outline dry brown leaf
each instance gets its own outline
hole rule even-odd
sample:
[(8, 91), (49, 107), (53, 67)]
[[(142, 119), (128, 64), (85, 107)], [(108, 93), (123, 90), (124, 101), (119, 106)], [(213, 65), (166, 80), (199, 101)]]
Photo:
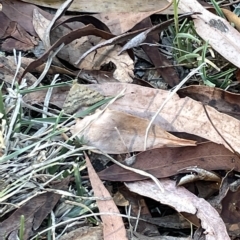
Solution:
[(210, 201), (211, 205), (220, 213), (220, 215), (224, 221), (227, 229), (230, 236), (234, 237), (240, 235), (239, 210), (239, 205), (240, 207), (239, 200), (240, 189), (239, 186), (239, 180), (238, 178), (235, 182), (229, 181), (229, 177), (231, 178), (232, 171), (229, 171), (224, 178), (221, 184), (221, 186), (219, 190), (218, 195), (215, 195)]
[[(128, 54), (128, 53), (122, 55), (118, 55), (118, 53), (121, 49), (122, 48), (118, 45), (114, 45), (116, 46), (108, 46), (98, 49), (94, 52), (87, 56), (79, 66), (77, 67), (90, 70), (92, 69), (95, 70), (100, 70), (104, 65), (111, 64), (115, 64), (114, 68), (116, 68), (113, 72), (113, 77), (119, 81), (120, 82), (132, 82), (133, 72), (134, 67), (133, 65), (133, 61)], [(79, 53), (77, 60), (81, 55)], [(76, 49), (72, 50), (76, 52)]]
[[(60, 108), (62, 108), (65, 100), (70, 89), (70, 87), (60, 87), (58, 88), (53, 88), (53, 89), (50, 102), (51, 103), (59, 107)], [(43, 103), (47, 93), (46, 89), (45, 89), (38, 91), (27, 94), (23, 97), (23, 99), (25, 102), (33, 105), (34, 104), (39, 104)]]
[(88, 50), (84, 52), (76, 62), (75, 64), (78, 65), (89, 55), (94, 52), (101, 48), (108, 46), (116, 45), (123, 42), (127, 41), (128, 39), (133, 37), (144, 31), (146, 29), (141, 29), (139, 30), (127, 33), (121, 34), (123, 35), (116, 36), (112, 35), (112, 37), (107, 39), (106, 41), (103, 41), (97, 44), (91, 44), (95, 46), (92, 47)]
[(226, 223), (234, 224), (238, 224), (239, 222), (240, 213), (239, 210), (240, 204), (239, 200), (240, 194), (240, 190), (239, 188), (234, 192), (230, 190), (228, 192), (224, 199), (222, 201), (222, 208), (221, 215), (223, 219)]
[[(149, 121), (144, 119), (127, 114), (122, 112), (110, 110), (107, 110), (99, 116), (99, 112), (90, 116), (86, 117), (82, 120), (77, 121), (76, 125), (71, 130), (72, 134), (77, 134), (78, 137), (84, 139), (84, 143), (91, 146), (94, 146), (104, 152), (117, 154), (120, 153), (125, 153), (139, 151), (143, 151), (144, 147), (144, 142), (145, 130), (149, 123)], [(167, 146), (194, 146), (195, 142), (190, 140), (186, 140), (178, 138), (163, 130), (159, 126), (153, 125), (149, 133), (149, 139), (147, 147), (148, 148)]]
[(30, 36), (22, 26), (15, 22), (10, 22), (7, 29), (2, 37), (2, 39), (5, 39), (3, 43), (2, 44), (1, 48), (3, 51), (7, 51), (11, 52), (14, 48), (18, 50), (26, 51), (32, 49), (33, 49), (34, 46), (38, 44), (38, 42), (33, 38), (35, 37)]
[(164, 204), (171, 206), (179, 212), (183, 212), (192, 214), (197, 216), (201, 221), (201, 225), (205, 232), (206, 240), (225, 240), (230, 239), (227, 233), (226, 228), (224, 223), (217, 212), (208, 202), (203, 199), (199, 198), (187, 190), (183, 187), (177, 187), (174, 181), (167, 179), (161, 179), (160, 181), (164, 188), (164, 192), (159, 191), (159, 189), (156, 184), (152, 181), (148, 180), (135, 182), (131, 183), (125, 183), (128, 188), (132, 191), (146, 197), (151, 198)]
[[(100, 42), (101, 38), (94, 36), (85, 36), (74, 41), (70, 43), (66, 46), (59, 52), (57, 56), (62, 59), (79, 68), (90, 70), (101, 70), (104, 65), (111, 64), (115, 65), (113, 68), (113, 77), (120, 82), (132, 82), (133, 70), (133, 61), (127, 53), (120, 56), (118, 56), (118, 52), (120, 51), (120, 47), (116, 45), (117, 46), (108, 46), (97, 50), (88, 55), (81, 64), (75, 64), (81, 55)], [(34, 11), (34, 15), (33, 22), (35, 27), (36, 33), (37, 31), (41, 39), (45, 39), (45, 31), (49, 21), (42, 16), (38, 11)], [(51, 41), (56, 41), (72, 31), (66, 27), (60, 26), (60, 29), (55, 29), (52, 34)]]
[(11, 234), (12, 238), (10, 239), (17, 239), (18, 233), (20, 226), (20, 221), (21, 215), (25, 215), (24, 224), (25, 229), (24, 234), (24, 239), (29, 239), (29, 237), (33, 235), (33, 231), (38, 229), (42, 222), (49, 213), (53, 208), (60, 198), (61, 196), (58, 194), (47, 192), (32, 198), (24, 205), (15, 211), (12, 215), (2, 222), (0, 224), (0, 239), (6, 239), (5, 237)]
[[(155, 32), (154, 34), (148, 35), (145, 41), (145, 43), (151, 43), (149, 44), (145, 44), (141, 47), (142, 49), (146, 54), (150, 61), (155, 67), (156, 68), (148, 71), (153, 71), (154, 75), (158, 75), (157, 77), (158, 79), (160, 75), (163, 78), (165, 83), (172, 87), (177, 85), (180, 81), (179, 75), (174, 67), (170, 67), (172, 64), (170, 60), (162, 53), (160, 52), (158, 47), (156, 46), (150, 45), (159, 42), (159, 32)], [(153, 26), (150, 17), (148, 17), (138, 24), (134, 29), (134, 31), (136, 27), (138, 29), (145, 28), (152, 28)], [(155, 78), (155, 77), (156, 76), (152, 77), (152, 72), (150, 75), (150, 79)], [(165, 68), (159, 68), (159, 66), (168, 66)], [(138, 52), (136, 49), (135, 54)], [(158, 87), (162, 89), (164, 88)]]
[[(48, 71), (48, 74), (65, 74), (74, 77), (78, 77), (88, 82), (95, 83), (117, 82), (117, 80), (113, 78), (113, 74), (109, 72), (96, 70), (87, 70), (81, 69), (81, 71), (72, 71), (56, 66), (51, 65)], [(64, 102), (56, 102), (53, 101), (54, 97), (54, 95), (58, 94), (62, 94), (62, 101), (66, 98), (67, 94), (68, 94), (69, 88), (66, 88), (66, 92), (61, 91), (58, 93), (59, 88), (55, 88), (54, 93), (52, 96), (51, 103), (56, 105), (62, 107), (63, 103)], [(45, 97), (44, 92), (47, 93), (47, 91), (42, 91), (40, 94), (43, 97), (40, 100), (39, 96), (39, 91), (33, 93), (27, 94), (27, 98), (32, 99), (29, 101), (35, 101), (35, 96), (37, 100), (38, 98), (38, 103), (42, 103), (44, 101)], [(35, 60), (35, 59), (23, 57), (21, 59), (21, 67), (26, 68), (29, 64)], [(43, 64), (38, 67), (34, 68), (31, 72), (33, 72), (42, 73), (45, 67), (45, 64)], [(29, 78), (30, 73), (28, 73), (27, 77)], [(9, 60), (10, 56), (8, 56)]]
[(208, 171), (204, 169), (197, 166), (190, 166), (192, 167), (188, 167), (180, 169), (179, 169), (178, 173), (187, 173), (188, 171), (188, 174), (184, 176), (177, 180), (176, 184), (179, 186), (186, 185), (184, 184), (200, 181), (211, 181), (216, 183), (216, 185), (220, 185), (220, 184), (222, 180), (221, 176), (216, 173), (212, 171)]
[[(57, 66), (51, 65), (48, 71), (48, 74), (53, 74), (51, 75), (58, 74), (64, 74), (75, 77), (79, 72), (80, 71), (74, 72), (70, 71), (64, 68), (59, 67)], [(36, 60), (35, 59), (27, 57), (21, 57), (21, 65), (24, 69), (25, 68), (32, 62)], [(37, 67), (30, 72), (34, 73), (42, 73), (44, 71), (45, 65), (46, 64), (43, 64), (38, 67)], [(81, 78), (81, 74), (87, 73), (83, 70), (79, 75)], [(38, 93), (36, 92), (35, 92), (36, 94)]]
[(113, 200), (117, 206), (123, 206), (121, 207), (125, 206), (123, 207), (129, 206), (129, 201), (122, 195), (124, 194), (120, 194), (122, 193), (118, 191), (118, 192), (115, 193), (113, 197)]
[[(118, 187), (118, 189), (123, 197), (127, 199), (127, 205), (128, 207), (130, 204), (130, 216), (137, 217), (139, 216), (139, 218), (146, 219), (154, 221), (154, 218), (153, 218), (146, 201), (143, 197), (137, 194), (130, 191), (129, 190), (126, 186), (123, 185)], [(168, 225), (166, 221), (160, 221), (156, 219), (155, 223), (157, 222), (157, 224), (151, 224), (153, 223), (143, 221), (139, 221), (135, 219), (130, 219), (130, 222), (132, 226), (137, 226), (136, 232), (148, 232), (149, 237), (150, 236), (159, 235), (158, 226), (161, 226), (161, 222)], [(139, 207), (141, 207), (141, 211), (139, 211)], [(171, 224), (169, 221), (168, 223)], [(127, 206), (126, 205), (122, 205), (125, 206)], [(166, 226), (167, 225), (163, 226), (166, 227)]]
[[(19, 239), (19, 230), (21, 222), (20, 220), (22, 215), (24, 215), (24, 226), (23, 239), (29, 239), (34, 233), (41, 225), (43, 221), (46, 217), (52, 210), (58, 201), (62, 196), (53, 192), (45, 192), (45, 193), (29, 198), (27, 202), (23, 203), (24, 205), (21, 206), (6, 219), (0, 223), (0, 239), (6, 239), (6, 236), (8, 236), (8, 239)], [(51, 189), (57, 189), (66, 191), (70, 180), (69, 176), (59, 181), (53, 181), (50, 185)], [(17, 207), (17, 204), (12, 206)]]
[(170, 4), (166, 4), (163, 8), (159, 8), (159, 10), (150, 11), (146, 12), (119, 12), (121, 13), (116, 12), (112, 12), (102, 13), (95, 15), (94, 16), (106, 24), (109, 28), (113, 34), (117, 35), (121, 34), (130, 30), (136, 25), (153, 14), (155, 13), (164, 11), (164, 10), (169, 8), (172, 4), (172, 1)]
[[(212, 141), (216, 143), (223, 144), (226, 148), (230, 148), (223, 139), (222, 139), (213, 127), (206, 115), (203, 108), (202, 104), (189, 98), (179, 98), (177, 93), (167, 104), (156, 119), (154, 123), (160, 126), (167, 131), (178, 132), (186, 132)], [(169, 93), (168, 91), (161, 90), (144, 87), (132, 84), (110, 83), (104, 83), (100, 85), (96, 84), (87, 85), (88, 88), (98, 91), (101, 94), (105, 96), (116, 96), (120, 90), (126, 88), (125, 96), (119, 99), (109, 106), (110, 109), (124, 112), (141, 118), (150, 119), (152, 118), (154, 114), (165, 100)], [(236, 151), (240, 151), (239, 143), (240, 137), (236, 129), (238, 129), (239, 121), (225, 114), (220, 113), (211, 107), (207, 107), (207, 110), (215, 126), (221, 134), (232, 146)], [(61, 108), (67, 95), (68, 89), (59, 88), (54, 90), (52, 97), (51, 102)], [(37, 93), (36, 95), (28, 95), (28, 101), (42, 102), (46, 94), (45, 90)], [(229, 102), (232, 102), (231, 96), (227, 97)]]
[[(3, 81), (8, 83), (11, 84), (14, 78), (16, 70), (16, 65), (15, 60), (13, 56), (10, 56), (6, 57), (0, 57), (0, 62), (1, 78)], [(27, 73), (26, 77), (25, 75), (26, 82), (28, 86), (32, 85), (36, 80), (36, 76), (35, 78), (31, 73)], [(17, 77), (21, 77), (20, 76), (23, 72), (24, 71), (22, 67), (21, 66), (18, 72)]]
[(228, 20), (230, 23), (234, 23), (234, 24), (238, 31), (240, 31), (240, 18), (235, 14), (231, 11), (227, 9), (222, 8), (221, 10), (222, 10), (225, 16)]
[[(91, 61), (96, 60), (99, 66), (99, 56), (100, 58), (100, 62), (102, 66), (102, 62), (101, 55), (107, 60), (103, 59), (107, 62), (111, 61), (110, 62), (115, 64), (117, 68), (114, 72), (114, 77), (121, 82), (130, 82), (125, 80), (126, 79), (130, 78), (127, 76), (132, 74), (131, 73), (132, 64), (120, 57), (115, 51), (117, 49), (118, 53), (121, 53), (126, 50), (137, 46), (141, 43), (146, 40), (148, 34), (152, 34), (163, 30), (168, 27), (172, 22), (173, 23), (174, 19), (170, 19), (151, 28), (145, 31), (144, 32), (145, 28), (132, 32), (120, 35), (109, 40), (96, 44), (91, 44), (95, 46), (84, 52), (80, 57), (75, 63), (75, 64), (84, 69), (89, 68), (88, 62), (92, 64)], [(122, 42), (129, 39), (130, 37), (134, 37), (130, 41), (126, 43), (120, 52), (120, 47), (116, 45), (114, 46), (108, 46), (110, 45)], [(130, 68), (126, 77), (126, 74), (118, 76), (117, 72), (125, 72), (124, 69), (126, 67)], [(191, 15), (189, 13), (178, 17), (182, 19), (187, 17)], [(155, 64), (159, 64), (159, 61), (155, 60), (159, 57), (156, 55), (155, 59), (151, 58)], [(104, 49), (113, 49), (114, 51), (110, 54)], [(123, 67), (122, 71), (118, 71), (118, 67)], [(93, 53), (95, 54), (96, 52), (101, 54), (95, 56)], [(95, 61), (93, 67), (96, 65)], [(106, 59), (107, 54), (109, 56)], [(83, 65), (87, 63), (87, 66)]]
[[(157, 148), (144, 151), (140, 153), (135, 156), (135, 162), (131, 166), (131, 167), (145, 171), (151, 174), (157, 178), (163, 178), (175, 175), (179, 173), (179, 169), (181, 169), (193, 166), (197, 166), (200, 168), (207, 170), (231, 170), (240, 171), (240, 158), (235, 155), (230, 151), (223, 146), (215, 143), (208, 142), (200, 144), (195, 147), (167, 148)], [(147, 177), (135, 173), (120, 167), (115, 164), (109, 167), (98, 173), (99, 177), (104, 180), (113, 181), (135, 181), (145, 179), (147, 179)], [(220, 184), (215, 184), (217, 188)]]
[[(239, 144), (240, 140), (239, 130), (239, 121), (236, 119), (225, 114), (220, 113), (212, 107), (206, 106), (209, 117), (208, 119), (202, 104), (187, 97), (180, 99), (176, 93), (167, 103), (163, 108), (158, 117), (155, 119), (154, 124), (169, 132), (184, 132), (202, 137), (218, 144), (222, 144), (227, 148), (231, 150), (228, 145), (217, 132), (209, 120), (210, 118), (216, 128), (227, 142), (232, 146), (235, 151), (240, 152), (240, 148)], [(113, 83), (97, 85), (93, 84), (88, 87), (93, 89), (106, 96), (116, 96), (120, 90), (126, 88), (126, 91), (124, 97), (120, 98), (108, 107), (113, 110), (120, 111), (136, 116), (147, 119), (151, 119), (170, 93), (164, 90), (148, 88), (131, 84)]]
[[(144, 5), (141, 0), (137, 0), (127, 1), (128, 0), (114, 2), (110, 0), (105, 0), (103, 5), (102, 0), (83, 1), (79, 0), (75, 0), (69, 8), (70, 11), (79, 12), (88, 12), (86, 13), (93, 12), (144, 12), (155, 11), (156, 9), (160, 9), (166, 6), (169, 3), (165, 0), (155, 0), (147, 1)], [(47, 0), (24, 0), (24, 2), (32, 3), (41, 6), (53, 8), (58, 9), (63, 2), (63, 0), (57, 0), (53, 1)], [(173, 14), (173, 7), (168, 8), (162, 13), (167, 14)]]
[[(238, 236), (240, 235), (240, 231), (239, 214), (240, 216), (239, 209), (240, 204), (239, 201), (240, 191), (238, 187), (237, 191), (233, 192), (230, 189), (227, 193), (224, 199), (222, 200), (221, 205), (222, 206), (221, 217), (222, 217), (231, 236)], [(220, 202), (221, 201), (218, 201), (218, 206)]]
[[(16, 22), (29, 33), (33, 36), (37, 36), (32, 23), (33, 9), (38, 9), (39, 12), (45, 17), (51, 20), (52, 16), (50, 13), (46, 12), (34, 5), (25, 3), (21, 1), (15, 0), (7, 1), (9, 0), (3, 0), (1, 1), (2, 7), (2, 11), (0, 12), (0, 16), (1, 20), (7, 18), (11, 21)], [(2, 21), (1, 28), (3, 27), (5, 28), (9, 25), (5, 26), (4, 25)], [(3, 14), (6, 17), (2, 17)], [(6, 23), (8, 22), (3, 22)]]
[(195, 15), (193, 19), (197, 33), (215, 49), (219, 53), (230, 62), (240, 68), (240, 48), (238, 43), (240, 42), (240, 33), (230, 25), (228, 21), (212, 13), (207, 10), (196, 0), (180, 0), (178, 6), (182, 11), (187, 12), (198, 12), (202, 14)]
[(178, 95), (182, 98), (187, 96), (197, 101), (199, 101), (206, 105), (208, 105), (215, 108), (216, 109), (220, 112), (227, 114), (234, 117), (238, 119), (240, 119), (240, 94), (229, 92), (219, 88), (215, 88), (201, 85), (190, 85), (192, 86), (185, 87), (181, 89), (178, 91)]
[[(39, 58), (33, 62), (30, 63), (27, 67), (24, 72), (21, 76), (19, 80), (20, 81), (26, 73), (33, 70), (43, 64), (47, 60), (50, 53), (50, 52), (55, 50), (63, 43), (66, 45), (79, 38), (81, 38), (85, 36), (92, 35), (98, 36), (104, 39), (109, 39), (115, 36), (109, 33), (95, 28), (93, 25), (90, 24), (85, 27), (75, 30), (71, 31), (69, 34), (65, 35), (62, 37), (56, 42)], [(65, 61), (67, 61), (66, 58)]]
[(111, 198), (111, 196), (96, 173), (87, 155), (85, 154), (86, 163), (88, 170), (90, 182), (94, 192), (94, 196), (98, 198), (105, 199), (107, 200), (96, 200), (98, 207), (100, 212), (108, 213), (111, 215), (101, 215), (101, 218), (103, 222), (103, 232), (104, 240), (109, 240), (116, 239), (127, 240), (126, 232), (123, 221), (121, 217), (113, 214), (119, 214), (119, 210), (114, 202)]
[(109, 28), (114, 35), (118, 35), (126, 32), (132, 29), (133, 27), (144, 19), (152, 15), (155, 11), (151, 11), (153, 12), (103, 12), (93, 16), (105, 23)]

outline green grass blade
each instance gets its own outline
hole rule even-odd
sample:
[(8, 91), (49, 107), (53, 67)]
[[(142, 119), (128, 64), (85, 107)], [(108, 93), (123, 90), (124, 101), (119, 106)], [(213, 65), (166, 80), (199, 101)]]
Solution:
[(199, 57), (201, 55), (198, 54), (191, 53), (187, 54), (183, 56), (178, 59), (178, 63), (180, 63), (187, 60), (187, 61), (191, 61), (189, 60), (193, 61), (191, 59), (195, 59)]
[(218, 15), (223, 18), (226, 19), (225, 16), (222, 11), (218, 4), (215, 0), (211, 0), (211, 2), (213, 5), (213, 6), (215, 9)]
[(5, 156), (0, 157), (0, 163), (2, 163), (14, 158), (23, 153), (32, 148), (38, 144), (56, 135), (60, 134), (65, 131), (64, 130), (59, 131), (61, 130), (58, 131), (53, 134), (51, 134), (47, 136), (39, 141), (28, 146), (24, 148), (17, 150), (10, 154)]
[(6, 115), (6, 113), (4, 103), (2, 92), (2, 89), (3, 85), (1, 85), (0, 92), (0, 113), (2, 113), (5, 117)]
[(188, 33), (178, 33), (176, 36), (176, 38), (184, 38), (189, 39), (198, 43), (199, 44), (201, 44), (201, 41), (197, 38), (194, 36)]

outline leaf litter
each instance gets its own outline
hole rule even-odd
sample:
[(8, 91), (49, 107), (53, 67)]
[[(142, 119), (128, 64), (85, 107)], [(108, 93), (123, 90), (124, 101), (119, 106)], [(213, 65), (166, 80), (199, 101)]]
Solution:
[[(90, 177), (91, 184), (93, 188), (95, 196), (100, 197), (104, 199), (105, 198), (106, 200), (97, 200), (97, 204), (101, 214), (101, 212), (114, 213), (119, 213), (119, 211), (117, 207), (112, 199), (110, 194), (101, 181), (92, 166), (90, 160), (87, 155), (85, 155), (86, 159), (86, 164), (88, 168), (89, 177)], [(122, 218), (118, 216), (103, 216), (105, 215), (101, 216), (103, 223), (103, 233), (104, 239), (127, 239), (126, 232)], [(111, 199), (107, 201), (107, 198)]]
[[(179, 1), (179, 10), (186, 14), (163, 21), (152, 26), (150, 16), (166, 8), (170, 13), (172, 2), (160, 1), (158, 7), (150, 10), (149, 6), (155, 6), (154, 1), (145, 5), (144, 12), (137, 6), (134, 12), (109, 4), (111, 11), (101, 11), (98, 15), (65, 16), (65, 11), (72, 6), (76, 11), (83, 10), (72, 1), (65, 1), (54, 14), (28, 3), (15, 0), (10, 2), (2, 1), (3, 8), (0, 17), (4, 23), (0, 30), (2, 42), (1, 50), (7, 51), (14, 56), (1, 57), (1, 73), (3, 84), (0, 95), (1, 123), (0, 192), (1, 212), (0, 237), (4, 239), (35, 239), (37, 235), (44, 237), (49, 233), (53, 238), (76, 239), (80, 237), (103, 239), (135, 239), (150, 238), (151, 233), (162, 238), (171, 229), (178, 229), (177, 239), (182, 239), (182, 229), (190, 229), (188, 221), (192, 224), (192, 232), (184, 233), (184, 239), (211, 239), (233, 239), (240, 235), (238, 208), (239, 170), (239, 96), (236, 82), (227, 86), (236, 93), (206, 86), (213, 77), (200, 80), (209, 70), (209, 62), (205, 54), (206, 49), (213, 55), (213, 49), (238, 67), (238, 48), (235, 44), (240, 34), (228, 21), (222, 18), (220, 9), (214, 5), (220, 17), (210, 12), (197, 2)], [(165, 49), (159, 46), (159, 35), (162, 42), (173, 25), (184, 24), (192, 19), (200, 41), (207, 41), (192, 56), (200, 51), (203, 55), (197, 59), (198, 65), (192, 65), (189, 72), (189, 60), (183, 73), (182, 65), (173, 63), (171, 59), (177, 56), (174, 47), (165, 45)], [(140, 76), (142, 71), (148, 72), (147, 81), (156, 76), (163, 79), (168, 87), (164, 90), (132, 84), (135, 80), (134, 74)], [(124, 183), (132, 193), (125, 191), (124, 209), (119, 210), (113, 200), (120, 205), (120, 201), (112, 195), (119, 196)], [(162, 208), (167, 215), (160, 214), (160, 222), (151, 216), (152, 211)], [(231, 71), (215, 76), (225, 77), (224, 84), (234, 75)], [(237, 25), (237, 19), (223, 9), (229, 20)], [(183, 76), (187, 76), (199, 84), (190, 86)], [(27, 60), (12, 48), (27, 52)], [(91, 6), (92, 12), (100, 12), (96, 4)], [(142, 59), (138, 57), (140, 47), (144, 53)], [(224, 71), (215, 64), (211, 63), (215, 70)], [(138, 201), (129, 200), (134, 192)], [(155, 200), (153, 209), (147, 199)], [(55, 180), (61, 187), (54, 187)], [(141, 69), (133, 68), (140, 63)], [(37, 58), (28, 58), (29, 53)], [(186, 86), (179, 90), (182, 83)], [(171, 232), (167, 238), (172, 239)], [(39, 1), (38, 5), (46, 4)], [(176, 86), (175, 90), (168, 89)], [(97, 175), (94, 168), (98, 169)]]

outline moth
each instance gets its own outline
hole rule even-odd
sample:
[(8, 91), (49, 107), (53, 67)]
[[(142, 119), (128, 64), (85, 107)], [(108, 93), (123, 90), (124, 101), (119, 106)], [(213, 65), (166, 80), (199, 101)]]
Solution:
[(215, 28), (221, 31), (222, 32), (227, 32), (229, 30), (227, 26), (219, 19), (218, 20), (212, 19), (209, 21), (209, 24), (210, 26)]
[(77, 80), (74, 80), (71, 88), (65, 101), (63, 105), (63, 110), (68, 114), (72, 114), (78, 110), (79, 108), (84, 107), (90, 106), (106, 98), (105, 97), (105, 96), (94, 90), (92, 90), (86, 86), (78, 83)]

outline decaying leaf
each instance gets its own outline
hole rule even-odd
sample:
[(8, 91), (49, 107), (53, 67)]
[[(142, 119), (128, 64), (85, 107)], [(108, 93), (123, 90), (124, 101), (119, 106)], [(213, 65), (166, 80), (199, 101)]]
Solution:
[[(33, 12), (33, 25), (34, 29), (38, 35), (39, 38), (44, 42), (46, 31), (46, 30), (49, 25), (51, 21), (44, 17), (38, 10), (39, 9), (34, 9)], [(50, 47), (45, 45), (44, 47), (46, 48)]]
[[(120, 82), (132, 82), (133, 74), (133, 61), (127, 53), (120, 56), (118, 56), (118, 52), (120, 51), (121, 47), (118, 45), (114, 45), (112, 46), (107, 46), (99, 49), (86, 57), (81, 63), (82, 64), (77, 64), (78, 69), (79, 68), (88, 69), (100, 70), (101, 69), (106, 65), (110, 66), (110, 69), (113, 73), (113, 77), (116, 79)], [(79, 58), (80, 54), (79, 54), (75, 60), (74, 59), (73, 63)]]
[(109, 213), (109, 215), (103, 215), (101, 216), (103, 223), (103, 232), (104, 240), (120, 239), (127, 240), (126, 232), (123, 221), (121, 217), (113, 214), (119, 214), (119, 211), (116, 205), (112, 199), (110, 194), (103, 184), (101, 180), (99, 178), (91, 164), (90, 160), (85, 153), (86, 162), (88, 170), (90, 180), (92, 187), (93, 188), (95, 197), (102, 198), (107, 200), (97, 200), (97, 204), (100, 211), (101, 212), (105, 213)]
[[(36, 9), (45, 17), (50, 20), (53, 16), (51, 14), (37, 7), (36, 5), (30, 4), (25, 3), (21, 1), (15, 0), (7, 1), (9, 0), (2, 0), (1, 2), (2, 6), (2, 10), (0, 13), (0, 19), (8, 19), (11, 21), (16, 22), (29, 33), (33, 36), (37, 36), (32, 23), (33, 10)], [(9, 24), (5, 25), (6, 21), (2, 22), (1, 22), (4, 28), (6, 28)]]
[[(221, 144), (230, 149), (229, 145), (225, 142), (227, 141), (236, 152), (240, 152), (240, 148), (239, 144), (240, 140), (240, 136), (236, 130), (239, 128), (239, 120), (236, 119), (225, 114), (220, 113), (212, 107), (206, 106), (207, 115), (202, 104), (187, 97), (181, 99), (176, 94), (165, 105), (155, 120), (154, 124), (161, 127), (168, 132), (184, 132), (202, 137), (216, 143)], [(97, 91), (106, 96), (110, 95), (113, 96), (118, 94), (120, 89), (126, 88), (126, 91), (123, 97), (117, 100), (109, 106), (110, 109), (123, 112), (142, 118), (150, 120), (154, 115), (168, 96), (169, 92), (164, 90), (148, 88), (132, 84), (128, 85), (116, 83), (110, 83), (98, 85), (92, 84), (88, 87)], [(208, 120), (211, 119), (212, 123)], [(221, 136), (217, 133), (220, 132)]]
[[(87, 1), (88, 2), (83, 2), (80, 0), (75, 0), (69, 8), (70, 11), (79, 12), (132, 12), (145, 12), (154, 11), (157, 9), (161, 9), (165, 7), (168, 3), (166, 0), (154, 0), (148, 1), (145, 5), (144, 3), (143, 5), (141, 0), (128, 1), (126, 0), (119, 2), (113, 2), (110, 0), (105, 0), (104, 4), (100, 4), (102, 3), (97, 0)], [(62, 3), (62, 1), (58, 1), (40, 0), (42, 1), (36, 0), (24, 0), (24, 2), (33, 3), (37, 5), (58, 9)], [(167, 14), (173, 14), (173, 7), (171, 5), (171, 7), (167, 9), (162, 13)]]
[(225, 91), (219, 88), (214, 88), (206, 86), (199, 85), (193, 85), (183, 88), (178, 91), (178, 95), (182, 98), (187, 96), (206, 105), (208, 105), (215, 108), (216, 109), (220, 112), (227, 114), (236, 118), (240, 120), (240, 94)]
[[(130, 166), (137, 169), (144, 170), (158, 178), (163, 178), (171, 176), (178, 174), (178, 170), (184, 168), (192, 166), (197, 166), (200, 168), (207, 170), (229, 170), (233, 169), (240, 172), (240, 161), (239, 157), (221, 145), (213, 143), (205, 143), (197, 145), (196, 147), (166, 148), (161, 148), (151, 149), (140, 153), (135, 156), (135, 162)], [(147, 177), (136, 174), (120, 167), (116, 165), (113, 165), (109, 167), (98, 173), (100, 178), (104, 180), (115, 181), (134, 181), (138, 180), (145, 179)]]
[(136, 25), (143, 21), (143, 20), (156, 13), (159, 13), (171, 7), (172, 3), (172, 1), (170, 4), (166, 4), (162, 9), (161, 6), (158, 10), (143, 12), (123, 12), (117, 13), (119, 12), (113, 12), (101, 13), (94, 16), (96, 17), (102, 21), (107, 24), (113, 34), (117, 35), (121, 34), (130, 30)]
[(174, 181), (167, 179), (163, 179), (159, 181), (164, 185), (164, 192), (159, 191), (157, 185), (152, 181), (148, 180), (129, 183), (126, 183), (126, 186), (132, 191), (139, 194), (153, 199), (162, 203), (170, 206), (174, 208), (179, 212), (183, 212), (192, 214), (197, 216), (201, 221), (201, 225), (204, 230), (205, 235), (207, 240), (218, 240), (222, 239), (226, 240), (230, 239), (226, 230), (225, 225), (221, 218), (217, 212), (208, 202), (203, 199), (199, 198), (184, 188), (182, 187), (177, 187)]
[[(5, 82), (11, 84), (14, 78), (16, 71), (16, 67), (17, 67), (13, 56), (3, 57), (4, 56), (0, 57), (0, 63), (1, 79)], [(31, 73), (27, 73), (26, 77), (25, 75), (26, 82), (28, 86), (32, 85), (36, 80), (36, 76), (35, 78)], [(24, 70), (21, 66), (18, 72), (17, 77), (20, 77)]]
[[(131, 206), (131, 211), (130, 215), (136, 217), (138, 216), (143, 219), (146, 219), (154, 221), (154, 219), (151, 214), (150, 210), (146, 201), (143, 196), (137, 194), (130, 191), (127, 187), (123, 185), (118, 188), (122, 196), (127, 199), (127, 204), (125, 199), (125, 205)], [(132, 225), (132, 226), (136, 226), (137, 223), (137, 227), (136, 231), (139, 232), (148, 232), (148, 236), (158, 235), (158, 228), (159, 227), (156, 227), (161, 225), (161, 223), (166, 223), (166, 221), (159, 221), (156, 219), (157, 224), (152, 224), (149, 222), (142, 221), (138, 221), (135, 219), (131, 219), (130, 221)], [(141, 210), (139, 214), (139, 205), (141, 206)], [(171, 224), (170, 221), (169, 224)]]
[(188, 183), (196, 181), (213, 181), (219, 184), (221, 183), (221, 177), (217, 174), (211, 171), (208, 171), (204, 169), (194, 166), (195, 167), (190, 167), (184, 168), (179, 170), (180, 173), (186, 171), (191, 173), (189, 175), (189, 173), (177, 181), (177, 185), (180, 186), (185, 184)]
[(62, 37), (49, 48), (40, 58), (29, 64), (21, 76), (20, 81), (24, 75), (28, 72), (43, 64), (47, 59), (51, 51), (53, 51), (56, 49), (63, 43), (66, 45), (70, 43), (76, 39), (86, 36), (91, 35), (95, 35), (100, 37), (104, 39), (109, 39), (114, 36), (113, 35), (107, 32), (97, 29), (92, 25), (90, 24), (80, 29), (74, 30), (69, 33), (70, 34), (65, 35)]
[[(147, 56), (154, 65), (157, 68), (153, 71), (163, 77), (165, 83), (172, 87), (177, 85), (180, 81), (179, 75), (174, 67), (170, 67), (171, 63), (171, 62), (165, 55), (160, 52), (158, 46), (154, 46), (154, 43), (159, 42), (159, 33), (156, 32), (146, 37), (145, 43), (148, 43), (141, 46), (143, 50), (146, 54)], [(150, 17), (148, 17), (137, 25), (135, 28), (139, 29), (144, 28), (150, 28), (154, 25), (152, 25)], [(159, 68), (159, 66), (168, 66), (165, 68)], [(136, 55), (137, 51), (135, 51)]]
[(17, 239), (19, 229), (20, 225), (20, 220), (22, 214), (25, 218), (24, 225), (25, 230), (24, 235), (24, 239), (28, 239), (29, 237), (33, 235), (34, 231), (37, 230), (42, 222), (53, 208), (59, 199), (60, 199), (61, 195), (49, 192), (48, 193), (44, 193), (35, 197), (31, 199), (23, 206), (17, 210), (8, 218), (4, 221), (0, 223), (0, 239), (3, 239), (10, 234), (13, 239)]
[(3, 39), (7, 38), (2, 44), (1, 48), (2, 50), (11, 52), (14, 48), (18, 50), (26, 51), (32, 49), (38, 42), (33, 38), (35, 37), (30, 36), (22, 26), (15, 22), (10, 22), (7, 29), (6, 30), (4, 36), (2, 36)]
[[(111, 110), (107, 110), (99, 116), (98, 112), (90, 116), (85, 117), (83, 120), (79, 120), (76, 124), (71, 130), (72, 134), (77, 135), (80, 139), (84, 139), (84, 143), (87, 145), (94, 146), (104, 152), (117, 154), (120, 153), (125, 153), (139, 151), (143, 151), (144, 147), (144, 142), (145, 130), (149, 123), (148, 120), (133, 116), (122, 112)], [(149, 140), (147, 146), (148, 150), (150, 148), (164, 146), (194, 146), (196, 141), (187, 140), (178, 138), (163, 130), (158, 125), (152, 125), (149, 134)]]

